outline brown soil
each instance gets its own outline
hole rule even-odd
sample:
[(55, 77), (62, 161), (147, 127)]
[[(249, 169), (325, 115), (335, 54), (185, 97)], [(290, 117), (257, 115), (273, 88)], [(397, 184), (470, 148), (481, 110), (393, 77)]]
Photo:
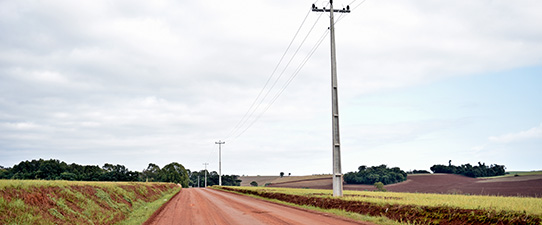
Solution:
[(146, 224), (159, 224), (163, 225), (176, 224), (196, 224), (200, 225), (211, 224), (314, 224), (335, 224), (339, 225), (354, 224), (371, 224), (358, 222), (330, 215), (289, 206), (282, 205), (246, 196), (210, 189), (193, 189), (184, 189), (177, 195), (169, 201), (163, 210), (151, 218)]
[[(472, 178), (459, 175), (447, 174), (430, 174), (426, 175), (409, 175), (407, 181), (401, 183), (384, 186), (386, 190), (396, 192), (425, 193), (463, 194), (482, 195), (515, 196), (538, 197), (542, 197), (542, 175), (537, 175), (513, 177), (494, 178), (488, 179), (476, 178)], [(332, 189), (332, 179), (314, 179), (309, 180), (276, 184), (269, 185), (272, 187), (311, 188), (318, 189)], [(376, 189), (371, 185), (354, 185), (344, 184), (344, 190), (366, 190), (371, 191)]]

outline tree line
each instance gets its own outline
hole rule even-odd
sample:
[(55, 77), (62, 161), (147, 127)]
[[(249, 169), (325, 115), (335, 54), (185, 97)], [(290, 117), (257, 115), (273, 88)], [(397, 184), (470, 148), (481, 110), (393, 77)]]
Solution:
[[(155, 164), (151, 163), (141, 172), (135, 171), (131, 171), (123, 165), (115, 165), (107, 163), (101, 167), (94, 165), (79, 165), (74, 163), (70, 164), (54, 159), (47, 160), (39, 159), (40, 160), (23, 161), (11, 168), (5, 168), (0, 165), (0, 179), (26, 179), (58, 180), (81, 181), (129, 181), (152, 182), (168, 182), (181, 184), (184, 187), (192, 186), (197, 187), (197, 176), (200, 175), (200, 187), (203, 187), (204, 180), (203, 178), (206, 171), (193, 172), (185, 168), (182, 164), (175, 162), (166, 165), (162, 168)], [(239, 186), (241, 181), (238, 179), (239, 175), (222, 175), (222, 184), (228, 186)], [(214, 185), (218, 185), (218, 175), (214, 170), (208, 174), (208, 186)]]
[[(389, 168), (385, 165), (369, 167), (363, 165), (359, 167), (357, 172), (349, 172), (344, 175), (344, 181), (348, 184), (365, 184), (372, 185), (378, 182), (382, 182), (384, 185), (396, 183), (404, 181), (407, 179), (407, 174), (419, 174), (430, 173), (429, 171), (423, 170), (417, 170), (406, 172), (397, 167)], [(478, 162), (478, 166), (473, 166), (469, 164), (465, 164), (458, 166), (451, 165), (451, 159), (448, 166), (437, 164), (429, 168), (434, 173), (442, 173), (457, 174), (470, 177), (487, 177), (505, 175), (505, 166), (494, 164), (488, 166), (484, 163)]]
[(488, 166), (483, 163), (478, 162), (478, 166), (473, 166), (467, 163), (460, 166), (451, 165), (451, 159), (448, 166), (444, 165), (436, 164), (438, 165), (434, 165), (429, 169), (434, 173), (442, 173), (457, 174), (475, 178), (478, 177), (487, 177), (505, 175), (505, 166), (503, 165), (491, 164), (493, 165)]
[(407, 179), (407, 173), (399, 168), (397, 167), (389, 168), (383, 164), (384, 165), (368, 167), (364, 165), (358, 167), (358, 172), (349, 172), (344, 175), (344, 181), (348, 184), (367, 184), (372, 185), (378, 182), (385, 184), (383, 185), (396, 183), (404, 181)]

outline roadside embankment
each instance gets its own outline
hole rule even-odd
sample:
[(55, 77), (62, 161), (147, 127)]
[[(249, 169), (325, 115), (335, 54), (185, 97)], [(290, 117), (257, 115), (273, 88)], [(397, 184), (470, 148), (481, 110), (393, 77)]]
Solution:
[(29, 180), (0, 180), (0, 224), (124, 224), (141, 224), (158, 208), (182, 188), (178, 185), (170, 183), (113, 182), (50, 181)]

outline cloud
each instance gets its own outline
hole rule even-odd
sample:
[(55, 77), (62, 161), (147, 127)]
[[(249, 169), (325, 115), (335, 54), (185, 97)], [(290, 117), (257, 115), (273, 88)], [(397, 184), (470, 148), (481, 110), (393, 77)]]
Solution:
[[(199, 167), (215, 146), (214, 142), (228, 133), (243, 116), (274, 68), (305, 15), (308, 20), (291, 49), (295, 48), (320, 14), (310, 12), (311, 1), (200, 1), (182, 2), (170, 0), (156, 1), (74, 1), (62, 0), (42, 1), (0, 0), (0, 151), (0, 164), (11, 165), (29, 157), (52, 157), (55, 153), (72, 151), (74, 162), (100, 163), (105, 160), (98, 153), (112, 153), (106, 160), (137, 168), (150, 161), (166, 163), (173, 159)], [(382, 100), (394, 106), (407, 104), (400, 108), (393, 107), (371, 114), (374, 121), (363, 120), (368, 105), (358, 99), (368, 95), (420, 86), (447, 78), (541, 64), (542, 34), (537, 21), (542, 21), (542, 15), (537, 11), (540, 1), (523, 1), (519, 2), (491, 1), (433, 3), (420, 1), (398, 1), (369, 1), (337, 22), (337, 46), (341, 110), (341, 127), (356, 134), (342, 133), (345, 143), (364, 142), (376, 146), (386, 143), (405, 144), (427, 137), (453, 126), (428, 112), (414, 113), (411, 104), (394, 95)], [(259, 149), (263, 149), (271, 156), (274, 152), (293, 151), (303, 153), (329, 146), (329, 43), (327, 38), (289, 87), (258, 122), (234, 142), (227, 140), (227, 149), (237, 153), (248, 161), (263, 157)], [(323, 15), (297, 55), (302, 59), (330, 24)], [(294, 59), (270, 95), (274, 95), (301, 60)], [(307, 154), (306, 162), (322, 161), (326, 159)], [(261, 171), (273, 170), (273, 161)], [(514, 136), (529, 136), (538, 129)], [(306, 164), (290, 170), (302, 171)], [(481, 109), (486, 102), (477, 102)], [(260, 109), (268, 107), (265, 100)], [(283, 63), (291, 58), (287, 54)]]
[(488, 138), (490, 142), (503, 143), (510, 143), (523, 141), (533, 139), (542, 139), (542, 124), (541, 124), (537, 127), (533, 127), (533, 128), (515, 133), (510, 133), (498, 136), (492, 136)]

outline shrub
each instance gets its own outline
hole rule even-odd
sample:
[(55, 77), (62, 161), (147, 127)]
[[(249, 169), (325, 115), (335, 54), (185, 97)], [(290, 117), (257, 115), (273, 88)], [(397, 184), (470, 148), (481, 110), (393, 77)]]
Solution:
[(384, 188), (384, 184), (381, 182), (377, 182), (375, 183), (374, 184), (375, 188), (377, 188), (377, 191), (384, 192), (388, 191)]

